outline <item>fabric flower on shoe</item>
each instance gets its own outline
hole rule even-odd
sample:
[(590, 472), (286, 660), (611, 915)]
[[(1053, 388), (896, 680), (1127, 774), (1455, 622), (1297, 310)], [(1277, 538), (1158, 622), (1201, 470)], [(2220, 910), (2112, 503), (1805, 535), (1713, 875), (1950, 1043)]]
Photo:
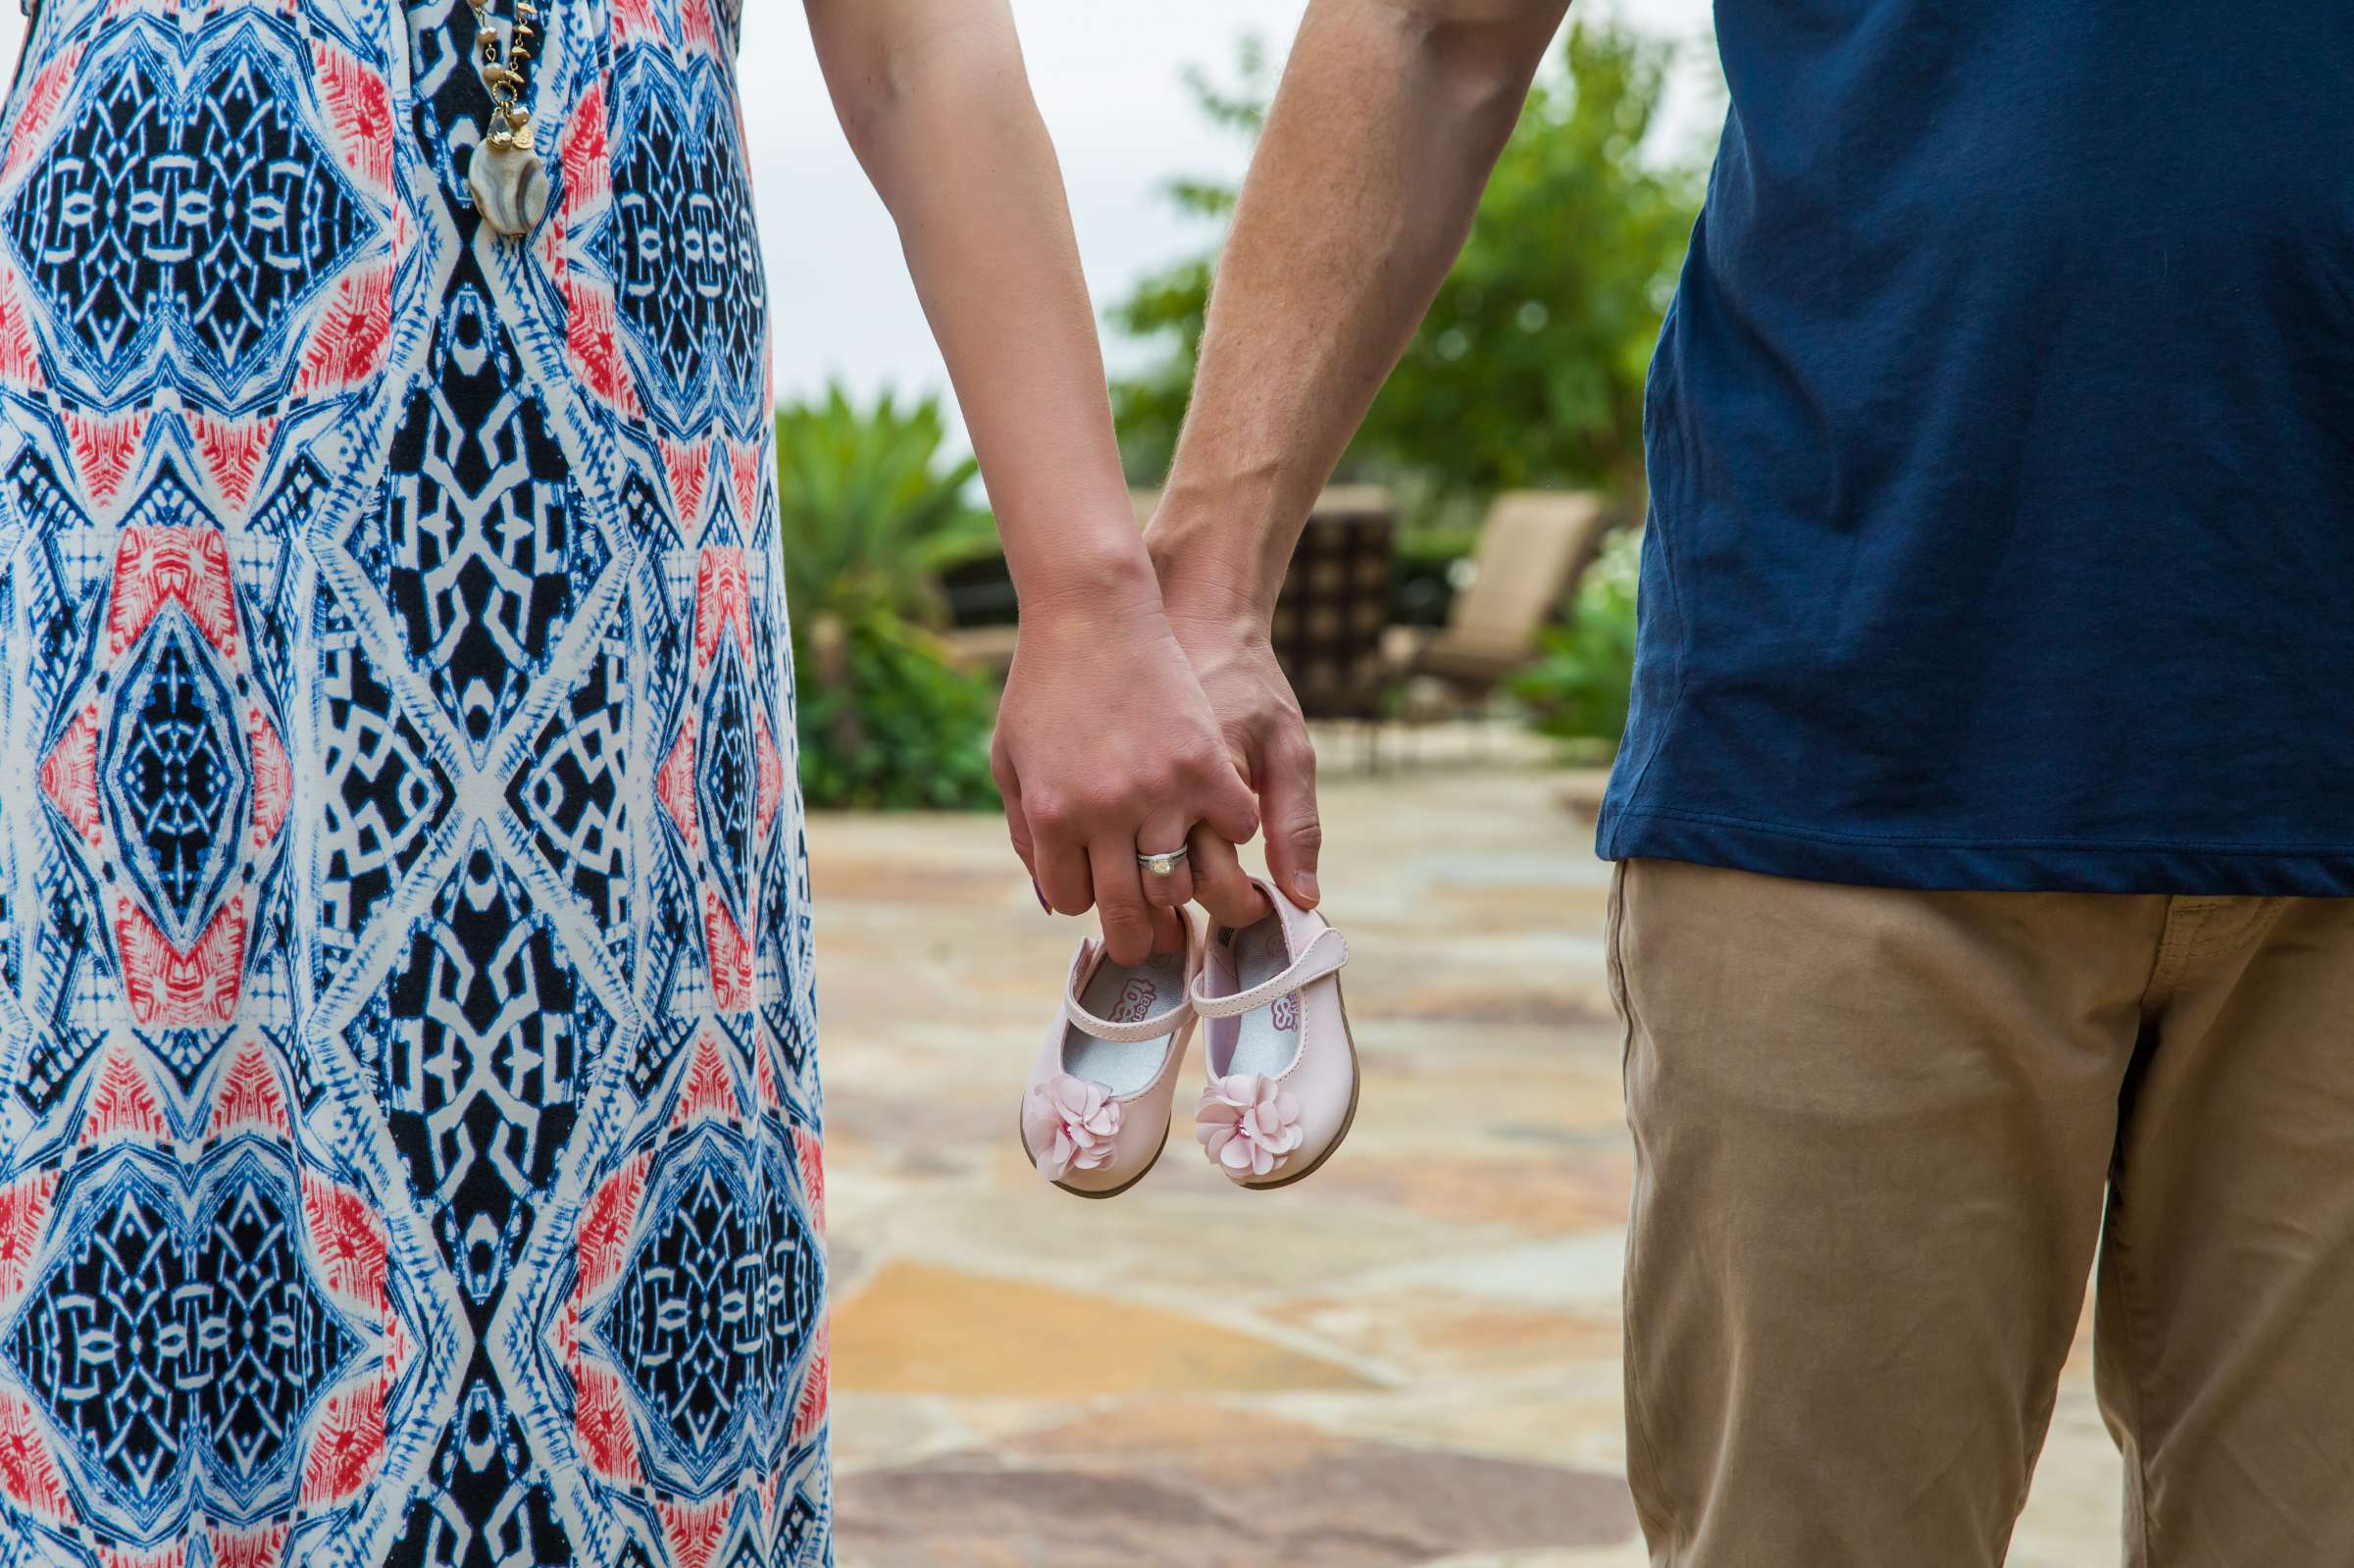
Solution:
[(1197, 1116), (1197, 1137), (1211, 1160), (1232, 1179), (1263, 1178), (1304, 1142), (1300, 1103), (1273, 1079), (1251, 1074), (1237, 1074), (1221, 1079), (1213, 1078), (1201, 1095)]
[(1073, 1169), (1094, 1170), (1108, 1165), (1123, 1119), (1122, 1106), (1102, 1085), (1064, 1073), (1032, 1088), (1024, 1104), (1024, 1126), (1030, 1147), (1036, 1153), (1039, 1169), (1051, 1180), (1060, 1181)]

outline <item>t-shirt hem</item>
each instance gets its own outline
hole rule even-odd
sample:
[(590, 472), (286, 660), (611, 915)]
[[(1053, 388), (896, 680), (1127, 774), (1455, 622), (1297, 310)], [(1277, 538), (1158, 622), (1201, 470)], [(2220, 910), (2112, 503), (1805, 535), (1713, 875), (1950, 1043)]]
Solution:
[(2071, 839), (2020, 840), (1849, 835), (1689, 812), (1607, 809), (1598, 828), (1597, 850), (1605, 860), (1657, 858), (1814, 882), (1925, 890), (2012, 890), (2225, 896), (2354, 896), (2354, 845), (2180, 844)]

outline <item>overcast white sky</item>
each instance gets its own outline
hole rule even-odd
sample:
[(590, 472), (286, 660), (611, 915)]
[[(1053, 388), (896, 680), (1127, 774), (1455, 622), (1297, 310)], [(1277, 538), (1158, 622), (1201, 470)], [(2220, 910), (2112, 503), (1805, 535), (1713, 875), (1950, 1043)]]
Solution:
[[(1176, 175), (1235, 175), (1246, 158), (1244, 145), (1203, 122), (1181, 83), (1189, 63), (1229, 77), (1237, 38), (1257, 30), (1281, 55), (1305, 0), (1013, 0), (1037, 98), (1059, 150), (1090, 282), (1099, 305), (1124, 292), (1141, 275), (1207, 242), (1209, 235), (1172, 213), (1157, 192)], [(836, 375), (863, 394), (884, 386), (947, 392), (947, 379), (904, 275), (891, 223), (843, 141), (818, 72), (799, 5), (791, 0), (745, 0), (741, 76), (758, 215), (771, 274), (779, 396), (807, 395)], [(1580, 0), (1581, 15), (1605, 8), (1664, 35), (1706, 40), (1711, 0)], [(0, 57), (14, 62), (23, 24), (18, 4), (0, 0)], [(1115, 341), (1107, 345), (1115, 366), (1136, 352)]]

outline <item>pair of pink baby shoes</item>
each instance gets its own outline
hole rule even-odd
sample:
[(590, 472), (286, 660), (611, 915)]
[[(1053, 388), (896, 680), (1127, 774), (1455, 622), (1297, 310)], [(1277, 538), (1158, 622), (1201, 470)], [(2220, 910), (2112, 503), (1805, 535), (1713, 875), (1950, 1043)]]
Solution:
[(1193, 909), (1182, 911), (1186, 949), (1131, 968), (1111, 961), (1097, 938), (1081, 941), (1061, 1006), (1029, 1080), (1021, 1109), (1020, 1132), (1031, 1162), (1057, 1187), (1086, 1198), (1113, 1197), (1143, 1179), (1166, 1145), (1180, 1072), (1198, 1020), (1205, 1025), (1208, 1077), (1196, 1110), (1196, 1137), (1209, 1159), (1238, 1186), (1278, 1189), (1304, 1179), (1324, 1164), (1346, 1136), (1356, 1113), (1359, 1074), (1338, 982), (1348, 954), (1345, 938), (1318, 915), (1295, 905), (1271, 884), (1259, 881), (1273, 911), (1247, 929), (1208, 931)]

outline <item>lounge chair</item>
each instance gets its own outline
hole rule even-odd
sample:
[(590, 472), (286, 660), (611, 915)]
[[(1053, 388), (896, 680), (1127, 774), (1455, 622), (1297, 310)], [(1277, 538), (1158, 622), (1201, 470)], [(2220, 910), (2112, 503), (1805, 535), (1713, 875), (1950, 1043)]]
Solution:
[(1383, 637), (1384, 666), (1391, 681), (1409, 683), (1407, 716), (1425, 718), (1486, 704), (1500, 684), (1536, 655), (1540, 636), (1572, 584), (1598, 552), (1610, 517), (1601, 497), (1588, 491), (1513, 491), (1497, 496), (1486, 517), (1473, 560), (1473, 578), (1456, 596), (1444, 629), (1392, 627)]

